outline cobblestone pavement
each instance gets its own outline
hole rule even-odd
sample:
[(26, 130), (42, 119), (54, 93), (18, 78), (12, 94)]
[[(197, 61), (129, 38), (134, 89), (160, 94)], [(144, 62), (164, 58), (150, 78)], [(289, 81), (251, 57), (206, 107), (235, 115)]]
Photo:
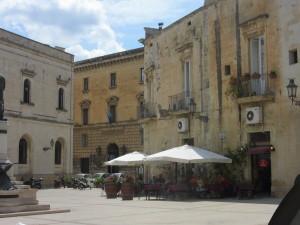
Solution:
[(145, 198), (135, 199), (132, 201), (122, 201), (120, 198), (116, 199), (106, 199), (101, 190), (97, 189), (90, 190), (56, 189), (50, 189), (48, 190), (42, 190), (38, 192), (38, 197), (41, 203), (50, 203), (52, 208), (67, 208), (72, 209), (70, 213), (51, 214), (22, 217), (6, 218), (0, 219), (0, 225), (56, 225), (60, 224), (65, 225), (146, 225), (176, 225), (178, 224), (191, 225), (266, 225), (279, 203), (279, 199), (270, 198), (239, 201), (235, 199), (217, 200), (176, 201), (158, 200), (145, 200)]

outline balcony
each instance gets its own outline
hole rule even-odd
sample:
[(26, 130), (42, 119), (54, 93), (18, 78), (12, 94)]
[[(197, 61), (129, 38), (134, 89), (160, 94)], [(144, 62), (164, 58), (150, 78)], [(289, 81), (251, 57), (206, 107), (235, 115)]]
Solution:
[(259, 78), (254, 78), (243, 80), (241, 82), (241, 87), (239, 91), (238, 92), (238, 103), (240, 104), (244, 104), (256, 102), (260, 102), (273, 101), (274, 99), (274, 88), (272, 88), (274, 81), (275, 80), (270, 79), (266, 79), (266, 75), (264, 75)]
[(172, 112), (178, 112), (183, 111), (194, 112), (195, 110), (195, 104), (194, 99), (190, 96), (192, 96), (191, 92), (183, 92), (176, 95), (170, 96), (169, 97), (169, 111)]
[(140, 119), (151, 118), (156, 117), (156, 113), (155, 104), (153, 103), (146, 103), (140, 106), (139, 105), (137, 109), (137, 113), (138, 119)]

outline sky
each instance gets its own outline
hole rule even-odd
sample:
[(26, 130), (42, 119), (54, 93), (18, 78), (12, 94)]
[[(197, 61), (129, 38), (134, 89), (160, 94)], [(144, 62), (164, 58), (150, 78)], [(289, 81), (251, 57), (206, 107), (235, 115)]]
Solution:
[(203, 5), (203, 0), (0, 0), (0, 27), (18, 34), (52, 46), (58, 46), (66, 48), (66, 51), (75, 55), (75, 61), (81, 60), (121, 51), (141, 47), (143, 46), (137, 40), (144, 37), (144, 27), (158, 27), (158, 22), (163, 22), (165, 26), (177, 20), (195, 10)]

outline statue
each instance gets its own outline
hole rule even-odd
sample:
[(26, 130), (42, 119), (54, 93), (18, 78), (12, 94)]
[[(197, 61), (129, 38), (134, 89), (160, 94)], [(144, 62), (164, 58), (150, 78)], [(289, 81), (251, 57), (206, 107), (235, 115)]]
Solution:
[(2, 120), (3, 122), (4, 118), (4, 93), (3, 95), (5, 88), (5, 80), (1, 75), (0, 77), (0, 121)]
[(12, 184), (10, 179), (8, 175), (7, 176), (7, 171), (12, 167), (13, 163), (12, 163), (8, 160), (4, 160), (0, 159), (0, 190), (11, 190), (15, 189), (14, 185)]

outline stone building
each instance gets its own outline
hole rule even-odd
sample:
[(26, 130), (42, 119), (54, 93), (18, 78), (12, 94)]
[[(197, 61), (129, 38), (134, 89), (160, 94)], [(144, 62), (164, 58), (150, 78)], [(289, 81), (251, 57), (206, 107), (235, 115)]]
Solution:
[(13, 167), (13, 174), (17, 180), (22, 179), (27, 180), (32, 177), (40, 177), (44, 178), (43, 184), (48, 186), (53, 184), (53, 179), (59, 175), (72, 173), (73, 112), (72, 92), (73, 60), (73, 55), (64, 52), (63, 49), (58, 47), (54, 48), (4, 30), (0, 28), (0, 73), (6, 80), (6, 86), (4, 99), (5, 103), (5, 117), (8, 121), (8, 156), (11, 161), (16, 164)]
[[(272, 193), (276, 195), (281, 195), (287, 192), (292, 185), (295, 177), (300, 171), (300, 164), (298, 163), (300, 142), (296, 137), (300, 131), (299, 108), (292, 105), (287, 95), (286, 86), (291, 78), (296, 77), (300, 67), (298, 56), (299, 46), (300, 18), (299, 14), (300, 2), (295, 0), (277, 0), (273, 1), (249, 0), (210, 0), (202, 7), (189, 14), (163, 29), (145, 28), (145, 105), (148, 111), (155, 113), (147, 116), (144, 120), (144, 151), (148, 154), (186, 143), (202, 147), (225, 154), (228, 149), (246, 149), (248, 162), (245, 171), (246, 178), (253, 183), (258, 192)], [(150, 170), (149, 174), (153, 175), (156, 171)]]
[[(74, 171), (86, 173), (93, 173), (97, 171), (105, 171), (108, 169), (103, 166), (103, 162), (129, 152), (136, 151), (143, 151), (142, 128), (138, 121), (143, 114), (144, 105), (143, 88), (144, 84), (143, 65), (143, 60), (144, 52), (143, 48), (131, 50), (85, 60), (81, 61), (75, 63), (74, 100), (75, 123), (74, 132)], [(108, 168), (110, 172), (116, 172), (119, 168)]]

